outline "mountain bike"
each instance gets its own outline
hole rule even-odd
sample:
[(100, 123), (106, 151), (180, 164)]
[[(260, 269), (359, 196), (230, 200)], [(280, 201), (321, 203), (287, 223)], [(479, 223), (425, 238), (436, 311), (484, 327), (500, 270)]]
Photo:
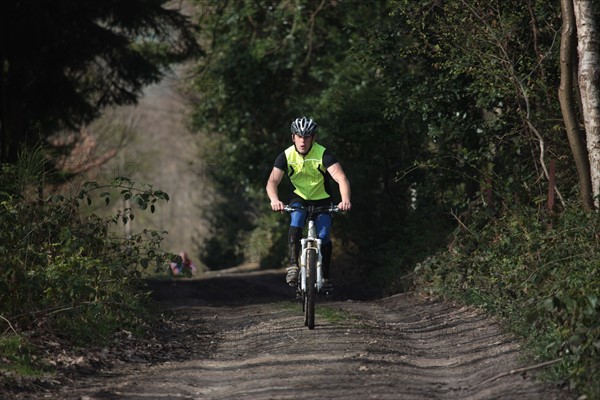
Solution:
[(301, 239), (301, 250), (299, 260), (299, 264), (300, 270), (298, 282), (298, 292), (302, 300), (303, 310), (305, 318), (304, 324), (310, 329), (314, 329), (315, 321), (315, 306), (317, 294), (323, 289), (324, 280), (322, 270), (321, 239), (317, 238), (315, 227), (315, 219), (318, 214), (325, 213), (336, 213), (341, 212), (337, 206), (294, 206), (286, 205), (284, 211), (288, 212), (299, 211), (303, 210), (307, 212), (308, 228), (306, 237)]

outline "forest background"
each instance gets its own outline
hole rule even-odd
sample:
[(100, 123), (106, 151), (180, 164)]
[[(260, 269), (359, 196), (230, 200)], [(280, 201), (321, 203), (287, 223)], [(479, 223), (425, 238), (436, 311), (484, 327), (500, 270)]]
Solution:
[[(6, 327), (0, 350), (20, 349), (8, 364), (31, 357), (26, 332), (43, 328), (76, 343), (95, 323), (98, 340), (106, 340), (116, 328), (143, 326), (145, 295), (136, 289), (147, 270), (161, 267), (183, 248), (207, 269), (221, 269), (253, 261), (265, 269), (284, 266), (286, 219), (270, 210), (264, 189), (275, 156), (290, 145), (289, 123), (299, 115), (311, 116), (319, 125), (318, 141), (336, 153), (353, 185), (352, 212), (334, 220), (335, 279), (343, 290), (360, 290), (364, 296), (381, 296), (415, 288), (477, 304), (504, 318), (509, 328), (529, 341), (533, 358), (558, 361), (549, 378), (564, 382), (596, 399), (600, 394), (599, 221), (598, 217), (600, 110), (598, 103), (600, 6), (590, 1), (375, 0), (371, 1), (316, 0), (242, 1), (191, 0), (185, 3), (139, 0), (125, 3), (100, 1), (76, 2), (4, 1), (0, 7), (0, 153), (3, 163), (1, 179), (1, 322)], [(175, 77), (174, 108), (137, 115), (131, 106), (166, 76)]]

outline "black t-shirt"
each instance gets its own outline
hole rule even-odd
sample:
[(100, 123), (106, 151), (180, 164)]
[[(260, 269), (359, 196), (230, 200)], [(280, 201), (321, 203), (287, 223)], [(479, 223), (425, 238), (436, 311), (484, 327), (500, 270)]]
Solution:
[[(323, 155), (323, 164), (326, 169), (338, 162), (336, 157), (332, 154), (325, 148)], [(287, 159), (284, 151), (277, 156), (275, 161), (274, 166), (275, 167), (282, 170), (287, 173)]]

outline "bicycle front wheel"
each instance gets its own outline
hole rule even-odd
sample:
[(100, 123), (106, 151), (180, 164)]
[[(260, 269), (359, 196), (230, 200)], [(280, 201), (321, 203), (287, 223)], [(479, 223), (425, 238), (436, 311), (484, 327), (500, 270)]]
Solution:
[(316, 291), (317, 255), (317, 250), (313, 248), (307, 249), (306, 265), (307, 263), (307, 287), (305, 305), (305, 325), (310, 329), (314, 329), (315, 323), (315, 313)]

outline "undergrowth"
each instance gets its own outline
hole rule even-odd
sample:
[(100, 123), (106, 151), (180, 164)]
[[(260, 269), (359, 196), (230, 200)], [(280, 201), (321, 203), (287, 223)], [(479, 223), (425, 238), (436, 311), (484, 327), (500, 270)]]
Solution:
[(115, 194), (129, 200), (140, 210), (154, 211), (156, 201), (169, 199), (166, 193), (133, 182), (126, 178), (117, 178), (105, 185), (87, 181), (73, 196), (50, 195), (45, 198), (39, 197), (45, 179), (43, 163), (28, 163), (24, 165), (0, 165), (0, 298), (0, 369), (25, 370), (31, 365), (32, 348), (30, 344), (43, 337), (77, 346), (102, 343), (112, 339), (117, 331), (142, 332), (147, 325), (149, 293), (142, 283), (142, 272), (152, 265), (163, 265), (168, 255), (159, 250), (163, 233), (147, 230), (125, 237), (116, 234), (113, 228), (134, 218), (132, 208), (126, 208), (109, 217), (100, 217), (94, 213), (82, 212), (81, 208), (98, 200), (107, 205)]
[(349, 321), (354, 318), (349, 312), (335, 308), (326, 306), (318, 306), (316, 310), (317, 316), (325, 320), (330, 324), (335, 325), (339, 325)]
[(570, 387), (592, 398), (600, 398), (600, 251), (600, 214), (568, 210), (550, 219), (535, 210), (520, 209), (507, 212), (503, 217), (491, 218), (484, 213), (476, 214), (456, 231), (448, 250), (428, 258), (415, 268), (417, 285), (423, 290), (453, 297), (482, 307), (506, 320), (514, 332), (524, 337), (539, 361), (557, 360), (554, 369), (545, 377), (558, 381), (568, 382)]
[(414, 266), (428, 255), (443, 247), (448, 235), (452, 233), (454, 223), (447, 213), (442, 213), (439, 209), (429, 208), (423, 208), (409, 214), (401, 227), (393, 226), (394, 231), (387, 240), (380, 240), (361, 256), (361, 264), (367, 266), (368, 270), (366, 283), (369, 287), (374, 288), (376, 295), (383, 296), (409, 291), (414, 287)]

